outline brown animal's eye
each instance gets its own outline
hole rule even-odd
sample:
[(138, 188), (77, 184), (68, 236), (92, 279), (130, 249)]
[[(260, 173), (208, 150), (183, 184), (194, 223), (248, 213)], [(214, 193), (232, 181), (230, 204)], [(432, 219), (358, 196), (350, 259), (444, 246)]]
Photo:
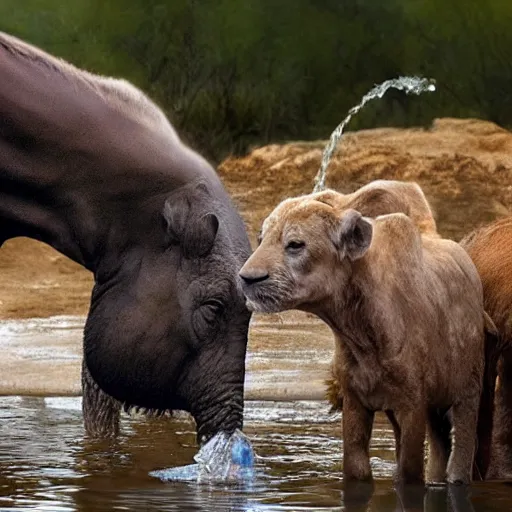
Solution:
[(292, 240), (293, 241), (288, 242), (285, 249), (289, 252), (296, 253), (300, 252), (305, 246), (305, 242)]

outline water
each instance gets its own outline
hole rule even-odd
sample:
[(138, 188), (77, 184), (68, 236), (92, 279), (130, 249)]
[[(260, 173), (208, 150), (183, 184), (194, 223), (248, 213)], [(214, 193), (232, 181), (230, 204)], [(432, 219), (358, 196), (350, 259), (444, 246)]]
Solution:
[(313, 192), (318, 192), (325, 189), (326, 171), (333, 153), (343, 133), (345, 127), (354, 115), (358, 113), (364, 106), (369, 101), (376, 98), (382, 98), (387, 91), (391, 88), (405, 91), (407, 94), (411, 93), (419, 95), (424, 92), (431, 92), (435, 91), (435, 80), (415, 77), (399, 77), (399, 78), (388, 80), (374, 87), (364, 96), (359, 104), (350, 109), (346, 117), (336, 128), (331, 135), (330, 139), (323, 153), (321, 165), (319, 170), (315, 178), (315, 184)]
[(202, 483), (220, 483), (231, 482), (246, 486), (251, 485), (255, 477), (254, 466), (254, 453), (249, 439), (241, 430), (237, 430), (229, 436), (223, 432), (218, 433), (204, 445), (194, 457), (195, 464), (153, 471), (149, 475), (160, 479), (164, 482), (186, 481)]
[[(116, 442), (89, 443), (83, 433), (79, 398), (34, 398), (0, 397), (0, 510), (22, 510), (96, 512), (117, 510), (172, 511), (202, 510), (209, 511), (231, 511), (366, 510), (382, 512), (400, 510), (400, 503), (406, 503), (406, 510), (478, 512), (509, 511), (512, 506), (512, 488), (505, 484), (489, 483), (473, 485), (469, 494), (463, 489), (450, 494), (444, 489), (424, 490), (412, 488), (409, 493), (396, 493), (390, 480), (394, 467), (392, 434), (384, 417), (379, 414), (374, 428), (371, 447), (372, 465), (376, 481), (373, 492), (366, 486), (344, 486), (341, 478), (342, 456), (340, 416), (329, 416), (324, 402), (248, 402), (246, 409), (246, 424), (244, 430), (251, 440), (257, 455), (255, 468), (264, 476), (256, 478), (250, 488), (237, 486), (171, 482), (163, 483), (148, 474), (156, 468), (185, 465), (192, 462), (197, 450), (193, 425), (188, 418), (165, 419), (123, 418), (122, 433)], [(450, 499), (456, 507), (446, 507)], [(368, 507), (360, 505), (369, 501)]]
[[(324, 325), (307, 315), (294, 313), (256, 317), (251, 326), (248, 357), (247, 396), (275, 397), (274, 401), (247, 401), (244, 430), (255, 452), (254, 477), (247, 486), (247, 479), (241, 479), (242, 484), (208, 482), (162, 482), (149, 474), (156, 470), (192, 465), (197, 452), (194, 424), (186, 414), (173, 418), (149, 419), (123, 415), (121, 433), (117, 441), (93, 442), (84, 437), (80, 397), (0, 397), (0, 510), (74, 511), (78, 512), (135, 510), (154, 511), (302, 511), (306, 510), (391, 511), (400, 510), (502, 512), (512, 509), (512, 487), (503, 483), (477, 483), (469, 491), (442, 489), (395, 491), (392, 482), (394, 467), (394, 441), (387, 419), (379, 413), (373, 430), (370, 455), (376, 483), (374, 490), (364, 485), (345, 485), (342, 480), (342, 437), (340, 415), (328, 415), (329, 406), (323, 401), (294, 400), (298, 396), (312, 393), (321, 397), (322, 373), (328, 366), (332, 351), (332, 335)], [(16, 389), (22, 384), (24, 390), (75, 393), (79, 382), (82, 317), (58, 317), (39, 320), (1, 322), (0, 390)]]

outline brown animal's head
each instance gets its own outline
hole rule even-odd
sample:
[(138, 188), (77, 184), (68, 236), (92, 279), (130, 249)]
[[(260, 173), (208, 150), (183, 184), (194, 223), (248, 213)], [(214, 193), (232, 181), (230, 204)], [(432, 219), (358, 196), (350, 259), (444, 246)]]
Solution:
[(329, 203), (322, 201), (322, 196), (317, 194), (284, 200), (263, 223), (260, 245), (247, 261), (239, 273), (249, 309), (262, 312), (276, 312), (291, 309), (309, 309), (334, 293), (334, 286), (339, 290), (350, 277), (352, 262), (364, 256), (371, 243), (373, 230), (371, 222), (354, 209), (339, 209)]

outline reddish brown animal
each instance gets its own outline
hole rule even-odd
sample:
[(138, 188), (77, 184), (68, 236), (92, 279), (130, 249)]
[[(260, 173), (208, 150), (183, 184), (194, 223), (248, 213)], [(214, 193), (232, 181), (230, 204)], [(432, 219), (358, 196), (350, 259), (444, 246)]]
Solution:
[(468, 252), (479, 272), (482, 281), (484, 294), (484, 307), (496, 325), (499, 335), (501, 348), (498, 369), (499, 377), (496, 392), (493, 441), (490, 466), (487, 477), (492, 478), (508, 479), (512, 478), (512, 218), (506, 218), (479, 229), (473, 232), (462, 240), (461, 244)]
[[(484, 318), (482, 288), (476, 269), (463, 249), (457, 243), (440, 239), (436, 232), (423, 235), (413, 220), (402, 213), (386, 215), (374, 219), (364, 218), (359, 211), (345, 207), (346, 197), (330, 191), (322, 196), (314, 195), (286, 200), (266, 219), (262, 229), (261, 244), (241, 270), (240, 275), (249, 308), (255, 311), (270, 312), (299, 309), (315, 313), (329, 325), (334, 333), (343, 368), (338, 374), (344, 399), (343, 429), (344, 433), (344, 475), (347, 480), (371, 478), (369, 459), (369, 440), (375, 411), (382, 410), (388, 414), (395, 432), (398, 465), (397, 476), (402, 483), (423, 481), (423, 446), (427, 425), (430, 439), (428, 480), (469, 483), (474, 454), (478, 412), (484, 365)], [(449, 410), (453, 421), (452, 439), (446, 430), (444, 418)]]

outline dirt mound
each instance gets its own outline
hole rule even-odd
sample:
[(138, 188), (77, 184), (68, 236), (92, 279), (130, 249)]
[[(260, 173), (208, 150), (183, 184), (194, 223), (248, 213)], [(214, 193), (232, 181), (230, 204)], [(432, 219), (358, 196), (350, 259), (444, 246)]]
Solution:
[[(441, 119), (435, 121), (430, 129), (378, 129), (349, 133), (344, 136), (328, 168), (327, 186), (347, 193), (374, 179), (415, 180), (422, 186), (435, 212), (439, 230), (444, 236), (458, 240), (476, 226), (512, 212), (512, 133), (492, 123), (477, 120)], [(0, 318), (42, 316), (61, 314), (86, 314), (93, 276), (45, 245), (25, 239), (8, 241), (0, 251)], [(244, 158), (229, 158), (218, 167), (225, 184), (239, 206), (249, 228), (253, 244), (264, 217), (284, 198), (311, 192), (326, 141), (271, 145), (256, 149)]]
[[(422, 186), (435, 212), (439, 230), (445, 236), (457, 240), (475, 227), (512, 212), (512, 133), (492, 123), (476, 120), (440, 119), (435, 121), (430, 129), (378, 129), (349, 133), (343, 137), (327, 170), (327, 186), (344, 192), (350, 192), (374, 179), (415, 180)], [(238, 203), (254, 237), (264, 218), (277, 203), (287, 197), (311, 192), (326, 141), (308, 143), (299, 142), (283, 145), (271, 145), (256, 149), (246, 157), (226, 159), (219, 167), (219, 171)]]
[(0, 250), (0, 319), (13, 318), (45, 317), (56, 315), (78, 315), (87, 313), (93, 282), (92, 274), (45, 244), (24, 238), (19, 238), (7, 241)]

